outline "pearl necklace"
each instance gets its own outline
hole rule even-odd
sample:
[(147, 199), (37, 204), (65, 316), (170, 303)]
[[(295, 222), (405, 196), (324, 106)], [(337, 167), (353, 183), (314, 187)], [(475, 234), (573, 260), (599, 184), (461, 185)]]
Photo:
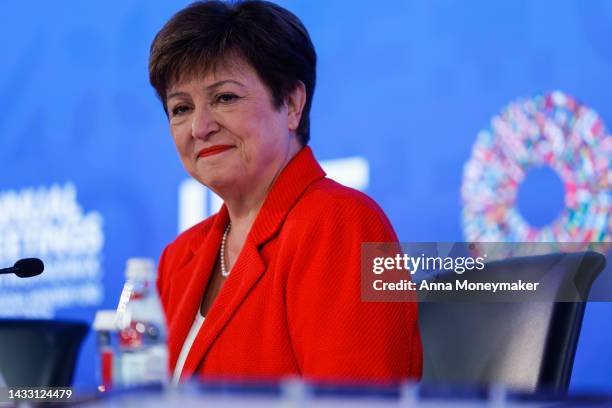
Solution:
[(222, 238), (220, 252), (220, 256), (221, 272), (222, 276), (227, 278), (231, 272), (226, 269), (225, 256), (225, 248), (228, 235), (231, 227), (231, 222), (226, 228)]

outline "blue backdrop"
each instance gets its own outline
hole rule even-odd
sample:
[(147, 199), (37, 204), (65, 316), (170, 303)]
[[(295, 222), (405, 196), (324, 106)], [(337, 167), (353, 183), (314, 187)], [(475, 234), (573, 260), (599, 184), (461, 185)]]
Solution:
[[(7, 266), (14, 256), (44, 254), (52, 263), (47, 280), (31, 287), (7, 278), (0, 282), (0, 294), (6, 315), (48, 316), (92, 319), (96, 309), (115, 307), (121, 287), (125, 260), (132, 256), (158, 257), (163, 247), (176, 236), (179, 222), (179, 186), (187, 177), (176, 154), (161, 107), (149, 85), (147, 75), (148, 50), (154, 35), (169, 17), (188, 2), (110, 1), (75, 2), (9, 2), (0, 7), (0, 164), (0, 258)], [(612, 41), (612, 3), (605, 0), (497, 1), (389, 0), (385, 2), (298, 0), (279, 2), (297, 14), (308, 27), (319, 56), (317, 87), (311, 116), (313, 149), (320, 161), (356, 157), (366, 163), (367, 179), (361, 186), (386, 210), (402, 241), (450, 241), (462, 239), (460, 189), (463, 170), (479, 131), (489, 126), (491, 118), (515, 99), (558, 89), (580, 100), (598, 113), (605, 124), (612, 125)], [(572, 389), (612, 389), (612, 330), (608, 323), (612, 310), (610, 303), (589, 303), (572, 378)], [(563, 187), (554, 172), (535, 173), (519, 191), (519, 208), (533, 226), (551, 222), (563, 205)], [(88, 336), (77, 371), (76, 384), (94, 384), (94, 338)]]

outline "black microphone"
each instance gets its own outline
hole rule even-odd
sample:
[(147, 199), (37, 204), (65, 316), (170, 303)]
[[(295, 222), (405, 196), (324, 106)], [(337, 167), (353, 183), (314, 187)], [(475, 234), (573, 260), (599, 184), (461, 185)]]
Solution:
[(23, 278), (31, 277), (36, 276), (42, 273), (44, 269), (44, 264), (40, 259), (36, 258), (26, 258), (20, 260), (15, 263), (13, 267), (5, 268), (0, 270), (0, 274), (6, 274), (15, 273), (18, 277)]

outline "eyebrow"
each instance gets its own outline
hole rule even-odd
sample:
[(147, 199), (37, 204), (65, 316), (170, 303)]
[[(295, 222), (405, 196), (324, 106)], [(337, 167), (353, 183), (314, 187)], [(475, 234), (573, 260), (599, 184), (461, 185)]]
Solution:
[(227, 83), (232, 83), (239, 86), (244, 88), (246, 86), (241, 83), (235, 80), (227, 79), (229, 80), (223, 80), (210, 85), (206, 89), (210, 91), (216, 89), (223, 85)]
[[(225, 84), (230, 83), (232, 83), (243, 88), (245, 87), (245, 85), (239, 82), (234, 80), (228, 79), (229, 80), (225, 80), (219, 81), (210, 85), (205, 88), (209, 92), (213, 91), (218, 88)], [(177, 92), (173, 92), (167, 95), (166, 99), (169, 100), (172, 98), (177, 97), (185, 97), (190, 95), (186, 92), (178, 91)]]
[(185, 92), (174, 92), (172, 93), (167, 95), (166, 99), (169, 100), (172, 98), (177, 97), (185, 97), (189, 95)]

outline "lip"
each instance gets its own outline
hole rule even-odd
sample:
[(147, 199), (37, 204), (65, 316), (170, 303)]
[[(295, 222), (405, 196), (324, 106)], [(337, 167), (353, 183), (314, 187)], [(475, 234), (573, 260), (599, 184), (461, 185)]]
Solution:
[(229, 145), (217, 145), (205, 148), (204, 148), (198, 152), (198, 157), (200, 158), (209, 156), (221, 153), (234, 147), (235, 146)]

